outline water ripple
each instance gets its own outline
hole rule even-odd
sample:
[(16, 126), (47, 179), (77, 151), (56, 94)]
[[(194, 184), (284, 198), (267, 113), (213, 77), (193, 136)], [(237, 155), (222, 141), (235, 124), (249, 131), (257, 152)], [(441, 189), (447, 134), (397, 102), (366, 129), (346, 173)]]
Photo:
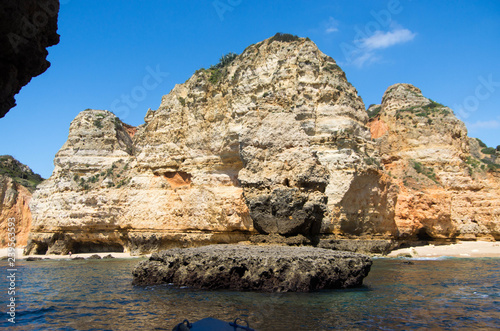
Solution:
[[(138, 260), (18, 262), (16, 325), (0, 319), (0, 328), (16, 330), (171, 330), (173, 326), (186, 318), (195, 321), (209, 316), (229, 321), (239, 316), (250, 321), (250, 325), (260, 330), (288, 330), (369, 329), (391, 330), (408, 329), (493, 329), (500, 325), (499, 309), (500, 297), (500, 259), (447, 259), (415, 260), (413, 265), (404, 264), (398, 259), (376, 259), (363, 288), (309, 293), (284, 293), (280, 294), (226, 291), (202, 291), (163, 285), (159, 286), (135, 287), (131, 285), (131, 272)], [(8, 302), (6, 291), (0, 291), (0, 302)], [(0, 266), (0, 272), (6, 274), (6, 266)], [(2, 279), (0, 286), (7, 288), (6, 280)]]

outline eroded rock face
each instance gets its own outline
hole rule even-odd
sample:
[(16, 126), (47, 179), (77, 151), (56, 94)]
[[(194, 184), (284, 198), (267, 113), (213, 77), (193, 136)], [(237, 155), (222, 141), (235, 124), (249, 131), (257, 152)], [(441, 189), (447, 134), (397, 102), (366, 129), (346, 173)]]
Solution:
[(464, 123), (456, 118), (451, 109), (424, 97), (419, 89), (408, 84), (397, 84), (388, 88), (383, 98), (379, 115), (369, 123), (385, 168), (385, 172), (391, 176), (391, 180), (398, 189), (394, 212), (394, 220), (398, 230), (398, 238), (443, 239), (457, 238), (464, 239), (499, 239), (500, 205), (499, 175), (497, 171), (488, 170), (487, 164), (480, 160), (488, 157), (481, 153), (477, 145), (477, 141), (468, 137)]
[(8, 247), (9, 242), (7, 233), (10, 233), (8, 223), (12, 221), (15, 223), (16, 247), (22, 247), (26, 245), (28, 236), (31, 226), (31, 213), (29, 207), (29, 203), (32, 196), (31, 192), (25, 187), (17, 183), (11, 178), (0, 175), (0, 232), (5, 235), (0, 241), (0, 248)]
[(103, 250), (128, 251), (139, 254), (176, 246), (191, 246), (242, 241), (258, 233), (271, 235), (379, 239), (498, 238), (498, 172), (481, 170), (470, 158), (471, 144), (464, 125), (452, 114), (451, 110), (424, 97), (418, 88), (405, 84), (397, 84), (387, 90), (380, 105), (374, 105), (369, 110), (379, 114), (370, 123), (362, 101), (334, 60), (319, 51), (313, 42), (302, 38), (289, 42), (276, 41), (272, 38), (249, 47), (232, 61), (223, 66), (199, 70), (183, 84), (178, 85), (164, 97), (158, 110), (146, 112), (145, 124), (133, 129), (107, 111), (87, 110), (78, 115), (71, 125), (68, 140), (56, 156), (54, 173), (37, 191), (32, 202), (33, 227), (27, 252), (56, 253)]
[(341, 213), (329, 212), (329, 205), (339, 204), (356, 170), (375, 168), (365, 162), (374, 152), (372, 147), (366, 145), (370, 138), (366, 124), (367, 118), (362, 101), (334, 60), (320, 52), (314, 43), (303, 38), (290, 43), (268, 40), (249, 47), (230, 64), (220, 69), (199, 70), (185, 83), (177, 86), (163, 98), (160, 109), (146, 113), (145, 123), (132, 131), (107, 111), (90, 110), (81, 113), (71, 124), (68, 141), (56, 155), (54, 175), (38, 190), (32, 205), (35, 214), (30, 251), (64, 252), (76, 245), (98, 247), (107, 241), (138, 253), (178, 245), (193, 245), (239, 241), (257, 232), (288, 235), (318, 233), (337, 219)]
[(133, 271), (133, 285), (173, 284), (179, 286), (188, 286), (193, 288), (210, 289), (253, 290), (271, 292), (306, 292), (324, 289), (346, 288), (360, 286), (370, 270), (372, 262), (368, 256), (353, 253), (339, 252), (319, 248), (305, 247), (267, 247), (236, 245), (213, 245), (197, 248), (173, 249), (153, 254), (148, 261), (141, 262)]
[(22, 247), (26, 245), (29, 231), (30, 231), (32, 218), (29, 203), (32, 197), (32, 193), (37, 185), (44, 179), (34, 172), (28, 167), (9, 155), (0, 156), (0, 231), (6, 235), (0, 239), (0, 248), (9, 247), (9, 237), (7, 234), (13, 232), (8, 228), (12, 228), (8, 223), (14, 223), (16, 243), (16, 247)]
[(204, 169), (194, 168), (174, 169), (142, 168), (135, 157), (136, 146), (128, 133), (132, 131), (112, 114), (106, 111), (87, 110), (79, 114), (71, 124), (68, 141), (57, 154), (54, 162), (56, 166), (52, 177), (41, 185), (35, 194), (35, 201), (31, 206), (34, 214), (32, 232), (26, 251), (41, 254), (46, 253), (59, 254), (101, 251), (128, 251), (139, 254), (175, 246), (193, 246), (211, 243), (227, 243), (244, 240), (253, 229), (242, 195), (242, 189), (236, 186), (229, 175), (209, 172), (204, 176)]
[(59, 8), (59, 0), (1, 0), (0, 6), (0, 119), (15, 105), (14, 96), (34, 77), (39, 75), (46, 71), (50, 64), (46, 59), (48, 53), (46, 48), (55, 45), (60, 41), (57, 32), (57, 23)]

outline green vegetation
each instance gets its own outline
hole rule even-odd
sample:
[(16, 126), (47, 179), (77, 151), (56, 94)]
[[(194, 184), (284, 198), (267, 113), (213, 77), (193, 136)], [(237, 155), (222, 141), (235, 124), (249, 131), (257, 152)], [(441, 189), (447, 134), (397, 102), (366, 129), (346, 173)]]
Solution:
[(417, 173), (422, 174), (426, 176), (433, 181), (438, 184), (439, 184), (435, 173), (433, 168), (426, 167), (424, 166), (419, 162), (412, 160), (412, 166), (416, 171)]
[(229, 65), (238, 55), (238, 54), (230, 52), (229, 53), (224, 55), (219, 59), (219, 63), (215, 65), (215, 68), (220, 69), (221, 69)]
[(178, 97), (178, 99), (182, 106), (185, 106), (186, 102), (184, 98), (180, 97)]
[(324, 70), (328, 72), (333, 74), (337, 73), (338, 74), (339, 72), (343, 72), (341, 68), (337, 65), (332, 63), (328, 63), (324, 68)]
[[(107, 187), (109, 188), (114, 187), (118, 188), (129, 184), (131, 180), (129, 177), (121, 178), (129, 168), (129, 164), (124, 162), (122, 159), (113, 163), (110, 168), (85, 178), (80, 176), (79, 174), (74, 174), (73, 179), (78, 185), (81, 189), (85, 190), (89, 190), (93, 188), (101, 185), (103, 181), (107, 182)], [(118, 181), (119, 178), (122, 179)], [(116, 183), (114, 182), (119, 181)]]
[(5, 155), (0, 157), (0, 174), (11, 178), (15, 182), (25, 187), (30, 191), (33, 192), (38, 184), (44, 180), (40, 175), (36, 174), (27, 166), (21, 163), (12, 157), (13, 156)]
[(372, 166), (370, 165), (375, 165), (380, 168), (381, 166), (381, 165), (378, 159), (371, 157), (366, 157), (368, 158), (364, 158), (364, 161), (367, 165)]
[(447, 110), (442, 108), (446, 108), (445, 106), (432, 100), (429, 101), (432, 101), (428, 104), (424, 106), (415, 106), (400, 110), (398, 113), (401, 112), (409, 112), (415, 114), (416, 116), (423, 117), (428, 117), (431, 115), (437, 115), (439, 114), (444, 115), (448, 115), (450, 112)]
[(373, 104), (371, 105), (370, 105), (367, 111), (369, 118), (373, 118), (377, 116), (380, 112), (382, 108), (381, 109), (381, 105), (376, 106)]
[[(196, 71), (195, 74), (196, 75), (200, 73), (208, 74), (208, 79), (211, 84), (216, 84), (224, 77), (227, 72), (228, 71), (224, 69), (239, 55), (231, 52), (226, 54), (221, 57), (216, 65), (213, 65), (208, 69), (201, 68)], [(184, 107), (186, 101), (182, 98), (179, 98), (179, 100)]]
[(122, 122), (121, 121), (118, 117), (114, 117), (113, 122), (114, 122), (115, 130), (119, 130), (122, 126)]
[(209, 82), (215, 85), (223, 76), (222, 70), (218, 69), (209, 69), (208, 72), (210, 73)]
[(474, 167), (478, 167), (480, 164), (479, 160), (476, 159), (470, 156), (468, 156), (466, 160), (466, 164), (471, 166)]
[(496, 151), (500, 152), (500, 146), (499, 144), (496, 148)]
[(275, 41), (284, 42), (289, 42), (298, 41), (300, 38), (298, 36), (290, 34), (282, 33), (276, 33), (271, 39), (270, 41), (271, 43)]
[(480, 147), (485, 148), (488, 146), (478, 138), (476, 138), (477, 142), (478, 142)]
[(118, 183), (116, 186), (116, 188), (119, 188), (126, 185), (130, 183), (131, 178), (127, 178), (123, 179), (119, 182)]
[(499, 170), (500, 169), (500, 165), (495, 163), (488, 159), (483, 159), (481, 160), (488, 168), (488, 170), (493, 171)]
[(479, 160), (469, 156), (465, 162), (468, 165), (469, 169), (469, 174), (472, 175), (475, 171), (479, 171), (479, 169), (483, 171), (496, 171), (500, 169), (500, 165), (495, 163), (491, 160), (486, 158), (481, 160)]
[(485, 148), (484, 148), (480, 151), (484, 154), (487, 154), (492, 155), (496, 154), (496, 149), (492, 147), (487, 147)]
[(103, 126), (102, 125), (101, 119), (96, 119), (95, 121), (94, 119), (94, 123), (93, 121), (95, 127), (99, 128), (97, 129), (102, 129)]

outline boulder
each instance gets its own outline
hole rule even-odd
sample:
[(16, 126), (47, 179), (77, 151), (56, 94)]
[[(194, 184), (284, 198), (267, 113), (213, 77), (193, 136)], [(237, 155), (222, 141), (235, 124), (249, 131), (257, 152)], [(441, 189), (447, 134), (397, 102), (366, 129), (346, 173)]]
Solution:
[(203, 247), (182, 249), (176, 248), (153, 254), (149, 260), (139, 263), (133, 271), (133, 285), (169, 284), (204, 289), (252, 290), (270, 292), (305, 292), (325, 289), (348, 288), (362, 285), (362, 281), (369, 273), (372, 263), (371, 259), (367, 256), (360, 254), (336, 251), (310, 247), (260, 246), (242, 245), (212, 245)]

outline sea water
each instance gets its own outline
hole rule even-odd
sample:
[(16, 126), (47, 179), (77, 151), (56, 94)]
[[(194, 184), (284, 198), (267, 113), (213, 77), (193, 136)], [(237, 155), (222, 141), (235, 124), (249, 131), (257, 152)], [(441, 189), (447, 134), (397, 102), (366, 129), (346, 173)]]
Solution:
[(239, 317), (248, 321), (250, 326), (260, 330), (299, 330), (364, 329), (396, 330), (433, 329), (453, 330), (460, 329), (492, 329), (500, 327), (500, 258), (471, 259), (441, 258), (442, 259), (410, 260), (390, 259), (375, 259), (370, 273), (360, 288), (341, 290), (328, 290), (311, 293), (284, 293), (280, 294), (230, 291), (203, 291), (166, 285), (139, 287), (131, 285), (133, 269), (140, 259), (17, 261), (16, 265), (15, 294), (15, 323), (10, 322), (8, 303), (11, 297), (8, 293), (9, 282), (7, 261), (1, 261), (0, 302), (1, 306), (0, 327), (7, 330), (170, 330), (185, 319), (194, 322), (207, 316), (229, 321)]

